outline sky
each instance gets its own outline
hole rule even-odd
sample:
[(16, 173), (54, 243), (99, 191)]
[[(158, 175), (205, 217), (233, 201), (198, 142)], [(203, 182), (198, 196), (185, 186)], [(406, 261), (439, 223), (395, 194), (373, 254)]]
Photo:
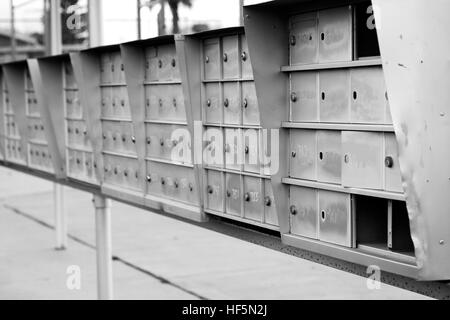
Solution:
[[(137, 26), (136, 22), (137, 12), (135, 0), (101, 0), (103, 3), (103, 17), (102, 21), (103, 27), (103, 44), (109, 44), (135, 40), (137, 35)], [(182, 26), (188, 23), (206, 23), (215, 28), (239, 25), (239, 0), (192, 0), (194, 5), (190, 8), (180, 6), (180, 25)], [(42, 32), (43, 26), (41, 20), (43, 9), (43, 0), (14, 0), (14, 5), (26, 4), (16, 9), (16, 17), (17, 21), (16, 28), (19, 32), (25, 33)], [(143, 20), (142, 27), (143, 38), (152, 37), (157, 36), (157, 26), (156, 19), (159, 7), (155, 7), (152, 12), (147, 8), (143, 8), (141, 12)], [(5, 30), (10, 30), (10, 25), (9, 21), (10, 17), (9, 0), (0, 0), (0, 29)], [(167, 26), (171, 26), (171, 16), (170, 11), (167, 7), (166, 14), (166, 22)]]

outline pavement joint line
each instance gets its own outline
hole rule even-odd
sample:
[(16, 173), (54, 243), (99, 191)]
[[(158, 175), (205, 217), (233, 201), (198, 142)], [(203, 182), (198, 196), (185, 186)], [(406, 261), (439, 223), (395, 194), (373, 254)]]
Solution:
[[(209, 299), (195, 292), (181, 286), (177, 284), (162, 276), (156, 274), (148, 270), (142, 268), (138, 266), (115, 255), (112, 255), (112, 260), (123, 264), (135, 270), (153, 278), (159, 281), (163, 284), (165, 284), (173, 287), (191, 295), (201, 300), (209, 300)], [(19, 209), (6, 204), (4, 204), (3, 207), (9, 210), (16, 214), (33, 221), (40, 225), (52, 230), (56, 230), (54, 226), (31, 215)], [(80, 244), (90, 248), (96, 251), (96, 247), (88, 242), (68, 233), (67, 236), (70, 239)]]

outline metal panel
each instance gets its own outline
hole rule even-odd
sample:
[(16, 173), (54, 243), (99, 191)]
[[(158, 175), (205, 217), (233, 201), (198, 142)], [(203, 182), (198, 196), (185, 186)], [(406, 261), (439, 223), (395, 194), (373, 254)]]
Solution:
[(124, 84), (125, 82), (125, 73), (124, 64), (123, 64), (120, 51), (116, 51), (118, 52), (112, 52), (110, 56), (111, 56), (112, 68), (111, 66), (112, 78), (112, 82), (115, 84)]
[(102, 87), (100, 88), (101, 96), (101, 100), (102, 110), (101, 114), (105, 117), (110, 116), (114, 114), (115, 105), (113, 105), (114, 101), (113, 96), (113, 88), (111, 87)]
[(208, 39), (203, 42), (204, 77), (205, 80), (216, 80), (220, 78), (220, 60), (221, 62), (220, 55), (220, 42), (218, 38), (214, 38), (212, 39)]
[(264, 181), (264, 222), (267, 224), (277, 226), (279, 225), (277, 212), (276, 210), (275, 199), (271, 182), (271, 181), (267, 179), (265, 180)]
[(147, 119), (152, 120), (177, 121), (186, 121), (186, 113), (183, 93), (181, 85), (175, 84), (177, 85), (152, 85), (146, 86), (146, 115)]
[(320, 121), (325, 122), (349, 122), (350, 96), (350, 72), (347, 70), (331, 70), (329, 71), (323, 71), (319, 72), (319, 81), (320, 91), (319, 95), (320, 107)]
[(205, 166), (217, 167), (222, 168), (224, 165), (224, 136), (222, 130), (215, 128), (207, 128), (204, 135), (203, 162)]
[(387, 99), (387, 95), (382, 68), (374, 67), (376, 68), (359, 68), (351, 70), (351, 90), (352, 94), (351, 103), (351, 122), (356, 123), (375, 123), (382, 124), (387, 122), (386, 115)]
[(398, 192), (403, 192), (401, 172), (400, 169), (400, 164), (398, 158), (398, 146), (397, 141), (394, 134), (385, 134), (385, 188), (387, 191)]
[(231, 36), (226, 36), (222, 38), (223, 56), (222, 55), (223, 71), (223, 79), (234, 79), (239, 78), (240, 73), (239, 50), (239, 35), (233, 35)]
[(384, 153), (383, 134), (370, 132), (349, 132), (342, 132), (342, 151), (343, 155), (342, 168), (342, 184), (347, 187), (352, 187), (374, 189), (383, 189), (384, 165)]
[(318, 58), (318, 42), (319, 38), (318, 36), (317, 13), (300, 14), (292, 18), (290, 24), (290, 64), (293, 65), (309, 63), (316, 63)]
[(241, 62), (242, 78), (251, 78), (253, 77), (253, 73), (250, 54), (249, 55), (249, 50), (246, 36), (247, 35), (243, 34), (240, 36), (241, 42), (241, 54), (240, 59), (241, 57)]
[(262, 222), (264, 213), (263, 202), (264, 198), (262, 179), (248, 176), (244, 176), (244, 193), (243, 197), (244, 203), (244, 217), (251, 220)]
[(225, 82), (223, 85), (223, 97), (222, 101), (224, 113), (224, 124), (234, 124), (238, 125), (242, 123), (242, 110), (240, 101), (239, 82)]
[(147, 47), (145, 51), (145, 80), (149, 82), (152, 81), (157, 81), (158, 79), (158, 63), (157, 48), (155, 47)]
[(291, 111), (291, 121), (296, 122), (316, 122), (318, 119), (318, 72), (300, 72), (298, 73), (292, 73), (291, 76), (290, 107)]
[(231, 129), (227, 128), (225, 131), (225, 166), (227, 169), (238, 170), (242, 170), (243, 158), (243, 140), (242, 133), (241, 129)]
[(206, 173), (206, 199), (205, 197), (206, 203), (206, 208), (209, 209), (220, 212), (223, 212), (224, 208), (224, 188), (223, 173), (216, 171), (208, 170)]
[(127, 154), (136, 154), (136, 139), (133, 132), (132, 122), (122, 121), (102, 121), (103, 139), (103, 150), (113, 152), (119, 152)]
[(290, 218), (290, 233), (296, 235), (316, 239), (318, 238), (318, 192), (314, 189), (290, 186), (290, 206), (289, 210)]
[(352, 61), (352, 11), (350, 6), (327, 10), (319, 11), (318, 19), (319, 41), (319, 62)]
[(78, 90), (74, 89), (69, 89), (71, 90), (65, 90), (65, 101), (66, 113), (67, 117), (76, 118), (81, 118), (83, 115), (82, 109), (79, 97), (79, 93)]
[(351, 247), (352, 245), (352, 226), (351, 203), (349, 194), (338, 193), (327, 191), (319, 190), (318, 197), (319, 195), (319, 239), (322, 241), (328, 242), (344, 246)]
[(335, 131), (318, 131), (317, 134), (318, 151), (317, 180), (323, 182), (341, 184), (341, 176), (342, 166), (341, 161), (342, 157), (341, 132)]
[(203, 87), (205, 88), (204, 93), (203, 109), (204, 111), (204, 121), (207, 123), (218, 124), (222, 123), (222, 108), (220, 94), (220, 87), (219, 83), (208, 83)]
[(113, 79), (112, 70), (112, 61), (111, 56), (109, 53), (105, 53), (100, 56), (100, 80), (102, 84), (108, 84), (112, 83)]
[(316, 131), (310, 130), (290, 130), (290, 143), (291, 147), (290, 156), (290, 169), (289, 171), (290, 177), (294, 178), (310, 180), (316, 180), (317, 152), (317, 146)]
[(94, 170), (94, 166), (97, 166), (93, 159), (93, 155), (91, 152), (87, 152), (74, 150), (69, 149), (67, 153), (68, 161), (68, 176), (72, 178), (83, 180), (90, 180), (95, 181)]
[(241, 176), (239, 175), (226, 173), (226, 198), (225, 202), (226, 212), (227, 213), (232, 215), (241, 216), (242, 197), (241, 184)]
[(84, 121), (67, 120), (67, 141), (69, 146), (83, 148), (83, 149), (90, 148), (91, 144), (88, 136), (88, 132), (86, 124)]
[(112, 107), (113, 107), (110, 114), (105, 114), (106, 117), (126, 118), (130, 118), (131, 114), (129, 101), (127, 89), (125, 86), (118, 86), (112, 88), (112, 102), (113, 100)]
[(243, 121), (243, 125), (260, 125), (260, 115), (258, 103), (255, 86), (254, 82), (242, 82), (242, 99)]
[[(176, 134), (175, 130), (183, 128), (175, 125), (155, 124), (146, 124), (146, 132), (147, 156), (155, 158), (163, 159), (171, 161), (175, 161), (179, 160), (175, 156), (174, 148), (180, 143), (182, 143), (183, 139), (175, 135)], [(187, 130), (185, 134), (188, 134)]]
[(70, 62), (67, 61), (63, 63), (64, 86), (64, 89), (73, 89), (77, 88), (77, 86), (73, 68)]
[(35, 141), (46, 142), (45, 127), (41, 119), (39, 118), (30, 118), (28, 121), (28, 125), (29, 133), (28, 135), (30, 139)]
[(158, 79), (161, 81), (165, 81), (172, 80), (172, 81), (180, 79), (180, 74), (178, 65), (176, 52), (174, 44), (168, 44), (164, 45), (158, 46)]

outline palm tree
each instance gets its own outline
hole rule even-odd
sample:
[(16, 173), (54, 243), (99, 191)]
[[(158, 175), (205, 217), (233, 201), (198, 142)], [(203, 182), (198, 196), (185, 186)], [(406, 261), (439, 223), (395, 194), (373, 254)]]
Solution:
[(158, 26), (159, 34), (161, 35), (165, 34), (165, 12), (164, 7), (167, 2), (171, 10), (172, 16), (172, 33), (179, 33), (179, 17), (178, 10), (180, 3), (191, 8), (193, 0), (148, 0), (144, 5), (148, 6), (150, 10), (157, 4), (161, 4), (161, 10), (158, 15)]

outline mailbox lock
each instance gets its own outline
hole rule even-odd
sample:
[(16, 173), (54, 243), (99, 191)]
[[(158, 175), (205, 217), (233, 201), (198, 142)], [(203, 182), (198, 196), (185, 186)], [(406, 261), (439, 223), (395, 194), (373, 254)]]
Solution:
[(172, 144), (173, 146), (177, 146), (178, 145), (178, 141), (176, 140), (172, 140)]
[(146, 178), (147, 182), (150, 183), (152, 182), (152, 179), (150, 175), (147, 175)]
[(344, 161), (345, 163), (349, 163), (349, 155), (345, 154), (347, 155), (344, 155)]
[(76, 127), (75, 132), (78, 136), (79, 132), (79, 129), (77, 128)]
[(295, 158), (297, 154), (295, 151), (292, 151), (291, 155), (293, 159), (294, 158)]
[(113, 65), (111, 65), (111, 71), (114, 72), (115, 70), (115, 66)]
[(272, 203), (271, 197), (267, 196), (266, 196), (264, 201), (266, 206), (269, 207), (273, 204)]
[(126, 136), (124, 134), (122, 137), (122, 140), (125, 144), (126, 140)]
[(163, 107), (163, 100), (161, 99), (159, 99), (159, 106), (162, 107)]
[(106, 140), (107, 136), (106, 138), (106, 134), (103, 134), (103, 139)]
[(251, 198), (249, 193), (247, 193), (244, 195), (244, 199), (246, 202), (250, 202)]
[(321, 40), (324, 41), (325, 39), (325, 33), (321, 33)]
[(189, 189), (191, 193), (194, 189), (194, 187), (192, 183), (189, 183)]
[(210, 107), (211, 105), (211, 101), (209, 98), (207, 101), (207, 106)]
[(150, 105), (150, 99), (147, 99), (146, 102), (147, 107), (151, 106)]
[(177, 188), (179, 187), (179, 183), (176, 179), (174, 182), (174, 187)]
[(324, 223), (326, 220), (326, 215), (325, 211), (322, 211), (321, 214), (321, 218)]
[(128, 177), (128, 170), (125, 170), (124, 172), (124, 176), (127, 177)]
[(121, 71), (124, 71), (124, 64), (122, 62), (121, 67)]
[(147, 144), (150, 145), (151, 143), (151, 138), (147, 138)]
[(249, 154), (249, 147), (247, 146), (245, 146), (245, 154)]
[(114, 170), (114, 174), (117, 175), (118, 174), (118, 170), (116, 167)]
[(79, 165), (81, 163), (80, 159), (76, 159), (76, 163)]
[(172, 67), (175, 67), (176, 65), (176, 60), (174, 59), (172, 59), (171, 63)]
[(166, 184), (166, 182), (164, 178), (161, 178), (161, 184), (164, 185)]
[(110, 170), (106, 167), (104, 169), (105, 174), (106, 173)]
[(225, 152), (228, 153), (229, 153), (231, 149), (229, 144), (225, 144)]
[(136, 142), (136, 138), (137, 137), (133, 136), (131, 138), (132, 143), (135, 144)]
[(296, 36), (294, 35), (293, 34), (290, 38), (290, 42), (291, 46), (295, 46), (296, 44)]
[(242, 61), (246, 61), (247, 59), (247, 55), (245, 51), (241, 53), (241, 57)]
[(164, 139), (161, 138), (160, 141), (160, 145), (163, 146), (164, 146)]
[(97, 168), (97, 163), (95, 161), (93, 164), (94, 169), (95, 168)]
[(231, 196), (231, 191), (227, 190), (226, 194), (229, 199)]
[(296, 206), (292, 205), (290, 208), (290, 211), (291, 215), (296, 215), (298, 211), (297, 210)]
[(393, 168), (394, 164), (394, 161), (392, 157), (391, 156), (387, 156), (385, 159), (385, 166), (388, 168)]
[(246, 108), (248, 107), (248, 100), (245, 98), (243, 101), (243, 107)]
[(146, 67), (146, 69), (149, 69), (150, 66), (149, 61), (146, 61), (146, 65), (145, 63)]
[(223, 56), (223, 61), (226, 62), (228, 61), (228, 58), (227, 53), (224, 53)]
[(135, 178), (138, 179), (139, 178), (139, 174), (137, 170), (135, 173)]
[(205, 59), (205, 63), (209, 63), (209, 59), (210, 60), (208, 55), (207, 57), (206, 55)]
[(210, 186), (208, 186), (207, 189), (207, 193), (209, 194), (213, 194), (213, 188)]
[(124, 107), (125, 105), (125, 100), (122, 99), (121, 102), (121, 106)]
[(296, 102), (297, 100), (297, 94), (294, 92), (292, 92), (291, 95), (291, 100), (292, 102)]
[(86, 136), (88, 132), (87, 132), (86, 128), (83, 132), (84, 135)]
[(229, 106), (229, 101), (227, 97), (224, 101), (224, 106), (227, 107)]
[[(73, 131), (71, 129), (70, 126), (67, 130), (69, 134)], [(29, 128), (31, 129), (30, 126)]]
[(353, 93), (353, 99), (356, 100), (357, 100), (357, 93), (355, 90)]
[(162, 64), (162, 60), (158, 60), (158, 64), (159, 68), (162, 68), (163, 62)]
[(173, 105), (176, 109), (177, 106), (177, 102), (176, 98), (173, 98)]

